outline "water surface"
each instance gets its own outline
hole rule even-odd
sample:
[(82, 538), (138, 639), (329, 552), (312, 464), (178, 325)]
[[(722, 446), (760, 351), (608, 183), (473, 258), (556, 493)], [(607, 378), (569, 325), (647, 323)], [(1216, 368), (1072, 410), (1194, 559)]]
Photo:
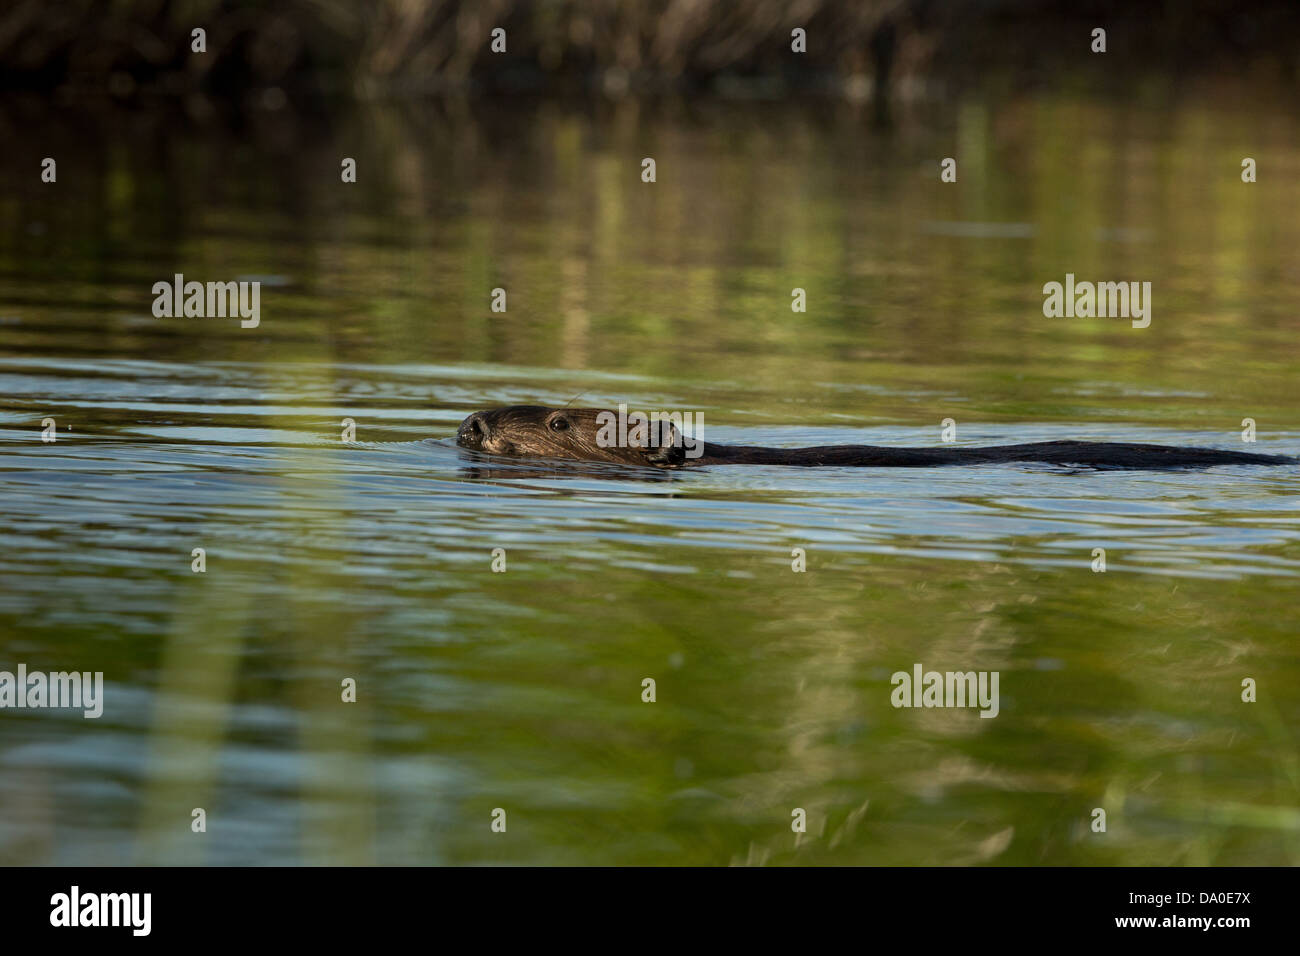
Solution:
[[(781, 444), (937, 444), (946, 417), (966, 444), (1096, 437), (1300, 453), (1296, 315), (1300, 313), (1300, 128), (1287, 105), (1207, 92), (1175, 102), (993, 96), (919, 110), (891, 134), (870, 132), (865, 113), (833, 106), (559, 107), (552, 104), (364, 107), (321, 124), (273, 116), (235, 133), (163, 113), (96, 125), (71, 114), (39, 123), (1, 164), (12, 187), (0, 205), (0, 668), (103, 670), (108, 687), (105, 716), (6, 710), (0, 723), (0, 860), (22, 863), (1293, 864), (1300, 860), (1296, 615), (1300, 529), (1295, 468), (1103, 473), (1028, 464), (921, 470), (718, 467), (669, 474), (480, 461), (453, 446), (454, 427), (470, 411), (520, 401), (702, 411), (709, 440)], [(1001, 714), (891, 708), (889, 675), (919, 662), (931, 670), (998, 670)], [(1043, 317), (1041, 286), (1065, 276), (1153, 282), (1153, 323)], [(199, 281), (260, 278), (262, 322), (153, 318), (151, 286), (179, 272)], [(55, 187), (26, 174), (49, 152), (62, 157)], [(1270, 171), (1252, 186), (1238, 179), (1245, 154)], [(938, 183), (939, 158), (959, 157), (958, 183)], [(338, 182), (340, 157), (358, 158), (358, 184)], [(640, 182), (642, 157), (657, 158), (658, 182)], [(207, 809), (208, 833), (190, 833), (192, 808)], [(792, 809), (807, 810), (808, 833), (790, 832)], [(1242, 446), (1242, 418), (1256, 420), (1258, 442)], [(1107, 810), (1107, 833), (1089, 831), (1094, 807)], [(1258, 702), (1240, 701), (1242, 679), (1258, 681)], [(790, 311), (793, 288), (807, 290), (808, 312)], [(507, 289), (507, 312), (490, 311), (492, 289)], [(339, 700), (343, 678), (357, 681), (357, 703)], [(507, 810), (507, 833), (490, 831), (493, 809)], [(56, 419), (58, 441), (41, 442), (43, 419)]]

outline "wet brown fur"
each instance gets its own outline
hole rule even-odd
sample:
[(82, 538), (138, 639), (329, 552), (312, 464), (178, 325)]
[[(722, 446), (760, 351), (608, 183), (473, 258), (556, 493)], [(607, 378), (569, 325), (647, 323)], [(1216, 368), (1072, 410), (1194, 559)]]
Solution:
[(844, 445), (786, 448), (705, 443), (700, 457), (688, 457), (677, 429), (667, 424), (662, 434), (651, 434), (644, 447), (602, 447), (597, 440), (600, 413), (618, 414), (612, 410), (521, 405), (474, 413), (466, 418), (457, 432), (457, 441), (462, 447), (492, 455), (573, 460), (665, 468), (725, 464), (760, 464), (802, 466), (921, 467), (1004, 462), (1034, 462), (1099, 468), (1152, 469), (1238, 464), (1282, 465), (1300, 462), (1293, 457), (1214, 449), (1113, 442), (1058, 441), (982, 447), (965, 446), (903, 447)]

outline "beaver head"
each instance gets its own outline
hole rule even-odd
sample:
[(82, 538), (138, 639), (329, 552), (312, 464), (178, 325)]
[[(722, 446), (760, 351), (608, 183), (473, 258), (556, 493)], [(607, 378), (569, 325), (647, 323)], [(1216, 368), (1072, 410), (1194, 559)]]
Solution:
[(460, 446), (487, 454), (538, 457), (661, 467), (679, 467), (686, 458), (680, 431), (670, 422), (650, 422), (640, 429), (629, 423), (624, 436), (618, 434), (618, 412), (606, 409), (590, 408), (555, 408), (543, 406), (520, 405), (473, 413), (463, 421), (457, 432), (457, 442)]

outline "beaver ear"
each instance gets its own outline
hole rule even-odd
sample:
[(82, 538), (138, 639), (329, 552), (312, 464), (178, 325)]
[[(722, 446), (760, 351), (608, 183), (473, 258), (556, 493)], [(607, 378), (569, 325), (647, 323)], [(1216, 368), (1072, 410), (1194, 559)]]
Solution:
[(685, 450), (681, 434), (671, 422), (661, 421), (651, 424), (649, 446), (645, 451), (645, 457), (648, 463), (658, 467), (671, 468), (680, 467), (685, 459)]

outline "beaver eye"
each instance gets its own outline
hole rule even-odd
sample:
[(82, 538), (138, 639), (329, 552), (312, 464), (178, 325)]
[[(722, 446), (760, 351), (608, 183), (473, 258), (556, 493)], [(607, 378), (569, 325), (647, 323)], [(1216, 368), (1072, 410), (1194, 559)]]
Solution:
[(559, 432), (567, 430), (570, 426), (569, 422), (563, 418), (556, 418), (551, 420), (550, 425), (551, 430)]

